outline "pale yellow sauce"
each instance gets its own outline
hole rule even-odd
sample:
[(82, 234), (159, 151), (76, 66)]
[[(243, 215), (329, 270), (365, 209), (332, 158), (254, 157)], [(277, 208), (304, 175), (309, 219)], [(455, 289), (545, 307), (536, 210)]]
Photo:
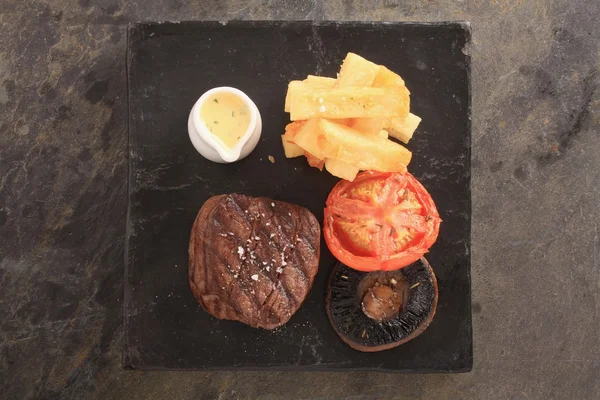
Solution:
[(225, 145), (230, 148), (234, 147), (245, 133), (250, 123), (250, 111), (244, 101), (238, 95), (231, 93), (216, 93), (204, 102), (200, 111), (200, 116), (207, 129)]

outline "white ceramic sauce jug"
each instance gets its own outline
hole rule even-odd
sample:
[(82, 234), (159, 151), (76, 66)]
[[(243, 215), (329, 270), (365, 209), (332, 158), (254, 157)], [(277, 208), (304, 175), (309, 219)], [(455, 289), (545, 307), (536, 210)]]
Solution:
[[(205, 92), (194, 105), (190, 113), (188, 120), (188, 133), (191, 141), (196, 150), (204, 157), (211, 161), (219, 163), (231, 163), (243, 159), (254, 150), (261, 136), (262, 122), (259, 110), (252, 100), (243, 92), (238, 89), (231, 87), (218, 87)], [(246, 131), (238, 141), (234, 147), (230, 148), (209, 131), (206, 125), (202, 120), (200, 111), (204, 103), (210, 98), (219, 93), (228, 93), (233, 94), (240, 98), (247, 106), (250, 113), (250, 122)]]

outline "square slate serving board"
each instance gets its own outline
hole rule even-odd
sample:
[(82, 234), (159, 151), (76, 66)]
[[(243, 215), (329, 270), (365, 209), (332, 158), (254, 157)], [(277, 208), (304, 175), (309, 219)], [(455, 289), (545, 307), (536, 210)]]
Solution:
[[(472, 364), (472, 339), (470, 283), (470, 235), (471, 219), (470, 164), (470, 26), (465, 24), (258, 22), (227, 22), (142, 23), (130, 26), (128, 42), (129, 138), (130, 175), (124, 316), (124, 366), (133, 369), (220, 369), (381, 370), (424, 372), (470, 371)], [(343, 58), (349, 50), (400, 73), (411, 92), (411, 111), (424, 119), (408, 147), (414, 154), (409, 169), (432, 194), (443, 220), (438, 241), (427, 256), (436, 273), (439, 285), (439, 305), (431, 327), (413, 341), (391, 350), (369, 354), (352, 350), (337, 337), (325, 313), (326, 282), (335, 261), (323, 241), (320, 268), (312, 290), (303, 305), (285, 326), (273, 331), (254, 329), (237, 322), (216, 320), (197, 305), (188, 285), (188, 241), (192, 223), (203, 202), (213, 195), (235, 192), (287, 201), (307, 207), (322, 221), (325, 198), (338, 179), (308, 166), (303, 158), (285, 160), (280, 138), (290, 117), (282, 111), (288, 81), (314, 74), (335, 77)], [(263, 121), (263, 135), (255, 151), (245, 160), (227, 165), (211, 163), (200, 156), (189, 142), (186, 123), (190, 108), (205, 90), (224, 85), (237, 87), (247, 93), (259, 107)], [(270, 154), (276, 159), (274, 165), (267, 159)]]

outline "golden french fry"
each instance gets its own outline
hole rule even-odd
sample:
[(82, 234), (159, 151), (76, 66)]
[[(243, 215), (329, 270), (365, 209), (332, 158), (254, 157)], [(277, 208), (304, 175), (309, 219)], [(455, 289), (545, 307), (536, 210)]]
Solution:
[(290, 81), (288, 85), (288, 89), (286, 95), (284, 108), (284, 112), (290, 112), (290, 107), (292, 88), (293, 87), (297, 85), (300, 85), (304, 82), (296, 80), (292, 80), (294, 81)]
[(372, 135), (378, 135), (384, 127), (387, 120), (383, 118), (356, 118), (352, 119), (348, 122), (348, 126), (361, 132), (365, 134)]
[(318, 168), (321, 172), (322, 171), (325, 163), (325, 161), (316, 157), (308, 152), (304, 152), (304, 154), (307, 160), (308, 164), (312, 167)]
[(293, 143), (293, 139), (296, 134), (303, 126), (306, 122), (304, 121), (295, 121), (287, 124), (285, 130), (285, 135), (287, 140)]
[(285, 136), (286, 135), (282, 135), (282, 142), (286, 158), (293, 158), (298, 157), (304, 155), (304, 150), (299, 146), (294, 143), (287, 140)]
[(352, 165), (333, 159), (326, 159), (325, 162), (325, 167), (328, 172), (335, 176), (349, 181), (353, 181), (360, 170)]
[(410, 99), (406, 88), (398, 86), (381, 88), (363, 87), (355, 87), (324, 89), (316, 89), (310, 88), (301, 83), (289, 86), (290, 100), (290, 117), (292, 121), (319, 118), (335, 119), (350, 118), (386, 118), (397, 117), (404, 118), (408, 115)]
[(297, 122), (292, 122), (286, 125), (285, 133), (282, 137), (282, 143), (284, 148), (285, 156), (288, 158), (292, 158), (304, 155), (304, 150), (298, 146), (293, 142), (293, 139), (296, 134), (302, 127), (306, 123), (303, 121), (295, 121)]
[(381, 130), (378, 135), (378, 136), (382, 138), (387, 139), (389, 138), (389, 135), (387, 131), (385, 130)]
[(308, 87), (316, 89), (325, 89), (330, 88), (335, 84), (335, 79), (333, 78), (317, 76), (312, 75), (308, 75), (306, 79), (302, 81), (297, 80), (291, 81), (288, 85), (288, 90), (286, 94), (284, 110), (285, 112), (289, 112), (290, 100), (290, 86), (296, 85), (300, 83), (304, 84)]
[(393, 72), (384, 66), (380, 65), (378, 72), (372, 84), (373, 87), (401, 86), (405, 86), (404, 80), (397, 74)]
[(298, 132), (294, 139), (295, 143), (319, 159), (335, 159), (355, 167), (361, 170), (374, 170), (388, 172), (405, 172), (412, 155), (410, 151), (398, 144), (378, 136), (367, 136), (349, 127), (322, 119), (308, 121)]
[[(319, 120), (313, 119), (314, 120), (301, 121), (302, 125), (293, 135), (293, 139), (288, 139), (297, 145), (301, 147), (304, 151), (314, 155), (320, 154), (319, 146), (317, 142), (317, 131)], [(323, 159), (322, 156), (318, 158)]]
[(405, 143), (409, 142), (422, 119), (419, 117), (411, 113), (407, 117), (403, 119), (395, 117), (389, 119), (386, 123), (386, 128), (389, 132), (389, 135)]
[(357, 86), (368, 87), (372, 85), (379, 71), (379, 65), (376, 64), (361, 57), (356, 54), (349, 52), (344, 60), (334, 86), (339, 88)]

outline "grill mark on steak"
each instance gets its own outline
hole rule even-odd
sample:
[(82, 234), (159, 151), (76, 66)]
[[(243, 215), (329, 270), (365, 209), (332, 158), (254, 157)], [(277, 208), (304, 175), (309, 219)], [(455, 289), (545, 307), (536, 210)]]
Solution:
[[(253, 263), (259, 263), (250, 256), (257, 251), (256, 250), (260, 242), (254, 239), (259, 236), (259, 232), (257, 228), (261, 225), (257, 218), (252, 218), (252, 216), (242, 211), (240, 205), (233, 196), (230, 198), (232, 203), (240, 210), (239, 214), (247, 221), (251, 223), (252, 229), (251, 227), (249, 238), (251, 247), (244, 248), (247, 253), (246, 260), (242, 260), (242, 266), (247, 264), (250, 268)], [(264, 279), (270, 283), (270, 291), (265, 297), (264, 301), (261, 302), (257, 296), (250, 296), (250, 297), (256, 305), (259, 313), (261, 312), (262, 308), (270, 295), (274, 290), (275, 286), (275, 282), (272, 280), (270, 275), (263, 273), (262, 269), (260, 269), (261, 265), (258, 265), (260, 270), (256, 273), (259, 275), (259, 279)]]
[[(283, 248), (276, 247), (281, 256), (279, 260), (281, 266), (276, 269), (277, 277), (277, 283), (282, 292), (285, 296), (288, 302), (294, 301), (292, 302), (297, 303), (286, 286), (282, 284), (282, 276), (285, 271), (285, 267), (288, 265), (283, 266), (283, 261), (286, 259), (285, 252), (288, 247), (288, 243), (284, 243)], [(281, 227), (281, 224), (278, 224), (277, 229), (281, 237), (284, 235), (283, 230)], [(295, 232), (292, 236), (293, 237), (297, 236), (298, 225), (294, 226)], [(282, 272), (278, 272), (280, 267)], [(275, 219), (275, 212), (274, 214), (273, 214)], [(300, 266), (297, 267), (300, 268)]]
[[(240, 275), (244, 275), (244, 270), (251, 270), (253, 264), (258, 263), (250, 256), (256, 252), (258, 247), (261, 243), (255, 240), (261, 233), (258, 229), (261, 225), (259, 221), (260, 215), (263, 215), (260, 203), (256, 204), (256, 210), (251, 209), (247, 214), (235, 197), (231, 196), (226, 201), (235, 207), (239, 216), (246, 222), (252, 226), (249, 236), (250, 246), (245, 242), (241, 244), (245, 251), (245, 260), (242, 260), (240, 268)], [(276, 281), (272, 278), (271, 274), (266, 274), (260, 269), (261, 265), (258, 265), (259, 269), (257, 272), (260, 281), (262, 279), (269, 283), (269, 291), (265, 296), (263, 301), (260, 301), (258, 294), (250, 295), (248, 290), (256, 290), (248, 287), (245, 283), (241, 286), (245, 295), (250, 301), (254, 303), (259, 314), (262, 313), (264, 305), (268, 300), (271, 295), (276, 288)], [(268, 220), (272, 220), (276, 213), (271, 208), (267, 208), (267, 213), (270, 213), (269, 217), (264, 217)], [(291, 301), (289, 294), (285, 291), (286, 304)], [(249, 275), (256, 271), (246, 273)], [(248, 210), (249, 206), (244, 209)]]
[[(214, 252), (209, 246), (209, 248), (205, 250), (205, 262), (209, 263), (208, 262), (207, 257), (208, 254), (213, 254), (211, 255), (217, 256), (216, 252)], [(229, 268), (225, 268), (228, 272), (230, 279), (230, 283), (231, 281), (238, 279), (233, 276), (235, 275)], [(229, 289), (227, 292), (227, 297), (231, 297), (231, 292), (237, 287), (233, 285), (229, 285)], [(242, 283), (240, 280), (240, 287), (245, 294), (245, 289), (241, 283)], [(238, 274), (239, 276), (239, 271)]]
[[(298, 250), (297, 252), (298, 240), (299, 236), (298, 235), (300, 228), (306, 226), (310, 227), (310, 224), (305, 224), (302, 222), (309, 222), (307, 221), (302, 221), (303, 217), (302, 215), (299, 215), (299, 220), (295, 227), (295, 231), (292, 237), (294, 242), (291, 245), (293, 246), (291, 254), (294, 254), (295, 256), (302, 255)], [(298, 270), (301, 272), (304, 279), (308, 281), (307, 271), (305, 271), (303, 267), (307, 265), (306, 261), (303, 257), (302, 263), (298, 263)], [(310, 245), (312, 251), (314, 252), (314, 248)], [(290, 258), (288, 254), (288, 258)], [(297, 260), (293, 260), (294, 262)]]
[[(244, 222), (251, 226), (249, 230), (250, 232), (247, 237), (243, 235), (237, 243), (236, 248), (239, 248), (240, 246), (245, 249), (246, 247), (246, 241), (251, 237), (254, 230), (254, 226), (251, 220), (249, 219), (244, 211), (232, 196), (227, 196), (226, 200), (223, 204), (223, 207), (226, 212), (229, 212), (228, 204), (233, 207), (235, 213), (229, 220), (235, 222), (237, 222), (236, 218), (233, 218), (236, 216)], [(240, 262), (239, 275), (242, 276), (244, 275), (244, 267), (247, 265), (243, 257), (247, 255), (246, 251), (243, 256), (239, 256), (241, 260)], [(248, 229), (244, 229), (244, 231), (248, 231)], [(228, 220), (226, 217), (224, 221)]]
[[(240, 245), (244, 250), (244, 259), (241, 264), (246, 270), (252, 270), (252, 265), (258, 265), (258, 271), (251, 271), (256, 273), (261, 277), (271, 278), (263, 273), (258, 262), (252, 256), (256, 251), (259, 244), (255, 239), (259, 234), (257, 228), (261, 224), (258, 220), (242, 211), (240, 204), (236, 201), (235, 197), (230, 200), (239, 210), (239, 215), (251, 225), (250, 234)], [(258, 299), (254, 297), (257, 306), (260, 306)], [(251, 272), (250, 272), (245, 275), (251, 276)], [(250, 244), (248, 246), (248, 240), (250, 240)]]
[[(228, 207), (228, 205), (232, 205), (236, 208), (233, 212), (245, 222), (250, 223), (250, 221), (245, 218), (245, 214), (238, 204), (229, 197), (227, 197), (225, 201), (213, 209), (209, 216), (209, 221), (214, 221), (216, 226), (219, 226), (221, 231), (228, 231), (227, 229), (223, 229), (224, 227), (220, 219), (215, 218), (215, 213), (221, 211), (227, 214), (232, 212)], [(238, 288), (250, 303), (255, 297), (250, 295), (249, 291), (250, 289), (246, 282), (242, 279), (237, 279), (240, 277), (244, 276), (244, 260), (240, 261), (238, 270), (237, 270), (238, 278), (235, 278), (229, 268), (225, 268), (230, 275), (231, 281), (238, 280), (238, 286), (230, 284), (225, 297), (231, 298), (232, 292)], [(212, 264), (212, 260), (210, 260), (209, 255), (213, 255), (218, 259), (218, 254), (214, 251), (212, 246), (209, 245), (204, 248), (205, 261), (208, 265)], [(232, 247), (236, 250), (238, 246), (243, 246), (246, 239), (244, 236), (236, 240), (236, 236), (231, 236), (227, 234), (227, 240), (235, 241)], [(244, 311), (238, 307), (238, 304), (231, 304), (232, 308), (238, 312)], [(231, 221), (238, 222), (234, 216), (232, 216)], [(235, 266), (238, 260), (236, 260), (236, 263), (229, 263)], [(242, 232), (246, 232), (246, 229), (242, 229)]]
[[(266, 303), (268, 302), (272, 295), (279, 293), (275, 290), (275, 286), (273, 283), (271, 286), (271, 289), (268, 295), (266, 296), (259, 309), (259, 313), (262, 313), (265, 308)], [(267, 314), (270, 316), (271, 314), (272, 313)]]
[[(301, 241), (300, 242), (307, 245), (309, 247), (310, 247), (311, 252), (317, 252), (317, 249), (308, 241), (303, 238), (300, 238)], [(306, 219), (306, 225), (310, 230), (311, 232), (309, 233), (320, 235), (320, 227), (318, 232), (315, 232), (312, 228), (311, 224)], [(317, 241), (317, 245), (320, 246), (320, 240), (318, 243)], [(304, 218), (304, 216), (300, 216), (300, 218)], [(297, 241), (297, 238), (294, 239)]]
[[(277, 263), (278, 259), (276, 258), (276, 262), (272, 265), (273, 270), (268, 274), (262, 274), (262, 276), (266, 276), (271, 284), (271, 293), (276, 289), (279, 282), (281, 273), (277, 272), (278, 268)], [(278, 217), (275, 211), (275, 207), (267, 207), (267, 213), (269, 213), (269, 216), (264, 218), (270, 221), (279, 221)], [(285, 249), (285, 244), (282, 250), (275, 241), (273, 241), (271, 237), (268, 237), (269, 245), (276, 248), (278, 253), (284, 254)], [(291, 299), (290, 295), (285, 288), (282, 287), (286, 302), (289, 303)], [(276, 228), (280, 237), (283, 236), (283, 233), (279, 223)], [(257, 228), (254, 228), (252, 233), (251, 238), (258, 236)], [(256, 243), (253, 250), (255, 251), (259, 244), (260, 243)], [(264, 306), (268, 299), (268, 295), (267, 297), (261, 306)], [(277, 275), (273, 278), (273, 272)]]

